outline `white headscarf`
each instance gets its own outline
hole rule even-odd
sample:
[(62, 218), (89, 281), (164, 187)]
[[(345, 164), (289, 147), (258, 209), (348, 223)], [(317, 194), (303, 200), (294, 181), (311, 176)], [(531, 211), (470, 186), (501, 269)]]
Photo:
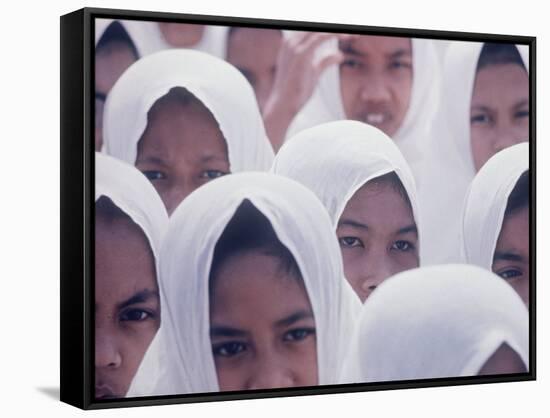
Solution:
[(476, 265), (491, 270), (497, 241), (501, 230), (508, 199), (520, 176), (529, 169), (529, 143), (520, 143), (500, 151), (487, 161), (475, 177), (468, 192), (464, 208), (462, 233), (464, 262)]
[(121, 25), (128, 35), (137, 51), (139, 57), (145, 55), (147, 50), (145, 39), (145, 35), (143, 31), (142, 22), (130, 20), (118, 20), (99, 18), (95, 18), (95, 44), (96, 46), (110, 25), (117, 21)]
[[(429, 263), (460, 262), (460, 225), (465, 194), (475, 174), (470, 142), (470, 110), (477, 65), (483, 44), (478, 42), (453, 41), (449, 43), (445, 56), (442, 76), (441, 105), (434, 124), (433, 134), (428, 145), (426, 161), (417, 179), (421, 212), (423, 219), (430, 219), (430, 227), (427, 231), (426, 248)], [(524, 46), (517, 46), (526, 67), (528, 68), (528, 49)]]
[(420, 268), (400, 273), (381, 284), (364, 305), (345, 369), (343, 380), (350, 383), (468, 376), (477, 375), (487, 361), (504, 342), (511, 347), (529, 369), (529, 323), (528, 312), (516, 292), (498, 276), (478, 267), (466, 265), (441, 265)]
[[(225, 37), (224, 35), (226, 28), (222, 26), (209, 25), (205, 25), (203, 34), (198, 43), (185, 49), (197, 50), (215, 56), (219, 58), (223, 58), (225, 49), (224, 45)], [(144, 55), (148, 55), (159, 51), (176, 48), (166, 41), (159, 27), (159, 22), (152, 22), (140, 21), (141, 29), (143, 33), (144, 45)]]
[(318, 376), (319, 384), (331, 384), (338, 383), (344, 349), (348, 344), (360, 303), (344, 278), (340, 252), (327, 214), (322, 205), (309, 190), (292, 180), (266, 173), (241, 173), (217, 179), (194, 191), (177, 209), (172, 216), (161, 254), (162, 300), (163, 305), (161, 327), (145, 357), (131, 386), (128, 396), (159, 395), (219, 391), (209, 332), (209, 276), (215, 245), (237, 209), (244, 200), (249, 200), (270, 222), (279, 240), (292, 253), (300, 270), (314, 314), (316, 329)]
[[(410, 102), (408, 110), (401, 126), (392, 138), (399, 148), (416, 175), (416, 165), (420, 163), (430, 132), (433, 117), (438, 107), (439, 91), (439, 60), (432, 40), (412, 38), (413, 72), (413, 78)], [(287, 137), (292, 136), (299, 131), (318, 124), (330, 121), (346, 119), (340, 88), (340, 73), (338, 65), (333, 65), (326, 69), (320, 77), (317, 89), (310, 100), (295, 118), (288, 130)], [(326, 41), (323, 53), (330, 50), (334, 52), (338, 48), (336, 40)]]
[[(158, 194), (148, 179), (136, 168), (106, 155), (96, 152), (95, 157), (95, 203), (103, 196), (108, 198), (140, 227), (147, 238), (156, 261), (158, 259), (162, 238), (168, 222), (168, 216), (164, 206)], [(158, 262), (154, 263), (158, 270)]]
[(252, 88), (241, 73), (234, 67), (222, 60), (201, 52), (190, 50), (174, 49), (159, 52), (140, 59), (126, 70), (113, 87), (105, 104), (103, 129), (104, 151), (108, 154), (133, 164), (136, 160), (138, 143), (147, 125), (149, 111), (156, 101), (165, 95), (174, 87), (183, 87), (196, 97), (212, 113), (226, 141), (231, 172), (251, 170), (268, 170), (272, 163), (273, 151), (265, 130)]
[(300, 132), (286, 142), (275, 157), (272, 172), (291, 178), (303, 184), (315, 193), (325, 206), (331, 218), (334, 230), (348, 202), (361, 187), (373, 179), (392, 172), (396, 173), (404, 187), (411, 203), (413, 215), (421, 236), (415, 182), (411, 170), (395, 143), (379, 129), (358, 121), (342, 120), (318, 125)]

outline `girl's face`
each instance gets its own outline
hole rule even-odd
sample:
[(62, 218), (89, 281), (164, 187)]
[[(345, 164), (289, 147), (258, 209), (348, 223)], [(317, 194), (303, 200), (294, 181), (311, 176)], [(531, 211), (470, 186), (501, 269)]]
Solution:
[(160, 304), (153, 256), (144, 234), (130, 219), (121, 218), (109, 222), (97, 216), (95, 228), (95, 398), (117, 398), (124, 397), (142, 359), (160, 324)]
[(510, 374), (512, 374), (528, 372), (520, 356), (507, 344), (502, 344), (492, 356), (487, 361), (477, 374), (480, 375)]
[(166, 207), (170, 215), (182, 200), (194, 190), (209, 181), (229, 173), (230, 169), (226, 143), (217, 123), (209, 111), (196, 99), (184, 105), (176, 98), (165, 96), (152, 107), (149, 113), (147, 127), (138, 145), (138, 153), (135, 166), (146, 175), (155, 187)]
[(316, 339), (316, 327), (312, 309), (304, 285), (293, 275), (286, 272), (281, 268), (279, 259), (256, 251), (246, 251), (229, 258), (220, 268), (215, 280), (210, 303), (210, 335), (220, 390), (241, 390), (304, 386), (318, 385)]
[(529, 81), (527, 72), (522, 66), (515, 64), (500, 64), (487, 66), (479, 70), (476, 76), (472, 97), (470, 111), (471, 147), (474, 165), (477, 172), (487, 160), (499, 151), (515, 144), (529, 140)]
[(526, 305), (529, 306), (529, 279), (530, 275), (529, 262), (529, 217), (528, 208), (526, 207), (505, 217), (496, 246), (493, 260), (492, 271), (506, 280), (516, 291), (520, 296)]
[(399, 38), (361, 35), (340, 41), (339, 47), (345, 58), (340, 65), (340, 82), (341, 94), (345, 112), (347, 118), (361, 121), (379, 128), (389, 136), (393, 136), (401, 125), (409, 107), (413, 76), (413, 62), (411, 40), (407, 38)]
[(115, 83), (122, 74), (130, 65), (136, 61), (136, 57), (133, 51), (125, 42), (119, 41), (113, 41), (95, 53), (95, 85), (96, 103), (95, 110), (96, 114), (95, 125), (95, 150), (100, 151), (103, 141), (102, 136), (103, 108), (104, 102), (107, 95)]
[(205, 25), (192, 24), (170, 23), (158, 23), (162, 35), (166, 42), (170, 44), (172, 47), (181, 48), (190, 48), (197, 44), (202, 38), (205, 29)]
[(280, 30), (248, 28), (238, 28), (229, 34), (227, 49), (227, 61), (240, 70), (252, 86), (254, 90), (260, 109), (262, 110), (271, 92), (274, 83), (278, 53), (282, 42), (282, 34)]
[(418, 243), (418, 237), (416, 225), (411, 210), (403, 198), (390, 182), (369, 182), (358, 190), (348, 202), (339, 220), (336, 232), (341, 248), (346, 278), (363, 303), (375, 288), (386, 279), (395, 274), (419, 266)]

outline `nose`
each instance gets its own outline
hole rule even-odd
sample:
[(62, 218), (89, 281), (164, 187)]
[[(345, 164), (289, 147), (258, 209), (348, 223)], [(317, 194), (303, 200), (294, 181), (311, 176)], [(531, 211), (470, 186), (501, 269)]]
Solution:
[(284, 362), (283, 359), (276, 359), (274, 354), (270, 354), (269, 358), (266, 356), (258, 361), (248, 382), (247, 389), (267, 389), (287, 387), (292, 387), (296, 385), (296, 382), (290, 369)]
[(118, 368), (121, 364), (122, 358), (116, 343), (116, 339), (112, 332), (102, 327), (100, 328), (96, 327), (95, 334), (95, 368)]
[(390, 90), (383, 75), (377, 74), (371, 74), (363, 79), (360, 89), (360, 99), (366, 102), (379, 103), (389, 101), (391, 97)]
[(369, 261), (367, 258), (364, 268), (364, 278), (361, 284), (361, 291), (364, 296), (363, 301), (385, 280), (395, 273), (386, 257), (380, 256), (371, 256)]
[(199, 186), (186, 179), (182, 179), (167, 192), (168, 193), (161, 194), (162, 199), (165, 204), (168, 214), (171, 215), (174, 211), (185, 198), (195, 190)]

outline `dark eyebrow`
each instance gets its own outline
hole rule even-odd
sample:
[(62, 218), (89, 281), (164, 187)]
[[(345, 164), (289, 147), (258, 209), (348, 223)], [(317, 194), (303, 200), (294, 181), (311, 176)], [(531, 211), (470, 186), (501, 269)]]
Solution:
[(147, 289), (145, 289), (139, 292), (138, 292), (131, 297), (125, 301), (117, 305), (117, 309), (120, 310), (132, 305), (147, 302), (150, 298), (155, 298), (159, 299), (159, 295), (158, 291)]
[(400, 49), (398, 50), (393, 52), (389, 54), (388, 55), (389, 58), (393, 59), (400, 58), (405, 56), (409, 56), (409, 58), (412, 54), (412, 51), (409, 49)]
[(167, 166), (166, 162), (161, 157), (153, 156), (146, 156), (148, 157), (138, 159), (135, 163), (149, 163), (159, 165), (165, 167)]
[(219, 154), (206, 154), (202, 156), (201, 156), (200, 160), (202, 163), (206, 163), (215, 160), (220, 160), (218, 161), (228, 162), (228, 160), (226, 156), (224, 154), (223, 156)]
[(363, 54), (353, 48), (352, 43), (349, 41), (342, 41), (339, 43), (339, 47), (340, 51), (346, 54), (358, 56), (363, 56)]
[(413, 233), (417, 235), (418, 235), (418, 233), (417, 228), (415, 224), (411, 224), (411, 225), (401, 228), (397, 231), (397, 234), (400, 234)]
[(493, 263), (499, 261), (525, 262), (524, 257), (518, 254), (511, 252), (495, 252), (493, 260)]
[(211, 338), (216, 337), (243, 337), (247, 335), (248, 334), (244, 331), (234, 328), (222, 326), (214, 326), (210, 328), (210, 336)]
[(338, 223), (338, 227), (343, 226), (349, 226), (357, 228), (368, 229), (368, 226), (365, 224), (349, 219), (341, 219)]
[(282, 319), (277, 321), (275, 324), (276, 327), (287, 327), (301, 320), (306, 319), (314, 318), (312, 312), (303, 310), (302, 311), (298, 311)]
[(489, 113), (493, 112), (492, 111), (490, 108), (484, 105), (473, 105), (472, 108), (472, 110), (480, 110)]

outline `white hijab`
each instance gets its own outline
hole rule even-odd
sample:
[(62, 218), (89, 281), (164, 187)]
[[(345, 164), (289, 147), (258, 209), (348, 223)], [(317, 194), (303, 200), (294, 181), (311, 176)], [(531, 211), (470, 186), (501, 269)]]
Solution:
[[(475, 174), (470, 142), (470, 109), (477, 65), (483, 44), (478, 42), (453, 41), (449, 43), (445, 56), (442, 76), (441, 105), (434, 124), (433, 134), (428, 145), (426, 162), (423, 166), (418, 178), (418, 187), (422, 217), (430, 220), (430, 227), (427, 231), (426, 250), (428, 263), (456, 262), (460, 261), (460, 227), (461, 213), (466, 192)], [(524, 46), (517, 46), (526, 67), (528, 69), (528, 48)]]
[(340, 252), (327, 214), (322, 205), (309, 190), (292, 180), (266, 173), (240, 173), (217, 179), (196, 190), (177, 208), (170, 220), (170, 226), (161, 252), (162, 301), (163, 305), (161, 326), (131, 385), (128, 396), (160, 395), (219, 391), (209, 332), (209, 276), (215, 245), (240, 204), (247, 199), (269, 220), (278, 238), (292, 253), (300, 269), (313, 311), (316, 325), (318, 376), (320, 384), (337, 384), (345, 349), (349, 343), (355, 316), (361, 304), (344, 278)]
[(411, 170), (395, 143), (388, 136), (378, 129), (362, 122), (347, 120), (323, 123), (305, 130), (288, 139), (276, 156), (272, 168), (272, 172), (291, 178), (303, 184), (315, 193), (324, 205), (328, 212), (335, 230), (346, 206), (358, 189), (373, 179), (392, 172), (396, 173), (404, 187), (411, 203), (413, 215), (420, 235), (420, 225), (415, 183)]
[[(156, 261), (158, 259), (163, 235), (167, 226), (168, 216), (163, 203), (149, 180), (136, 168), (126, 163), (100, 153), (95, 152), (95, 203), (103, 196), (108, 198), (140, 227), (147, 238)], [(158, 278), (158, 263), (155, 262)]]
[[(392, 138), (399, 148), (416, 175), (416, 166), (420, 164), (429, 135), (433, 118), (438, 107), (439, 91), (439, 61), (434, 44), (432, 40), (412, 38), (413, 72), (413, 78), (410, 102), (408, 110), (401, 126), (397, 132)], [(287, 137), (291, 137), (296, 133), (311, 126), (330, 121), (346, 119), (340, 88), (340, 73), (338, 65), (333, 65), (326, 69), (321, 76), (316, 90), (310, 100), (298, 114), (288, 130)], [(336, 39), (325, 43), (325, 50), (320, 52), (333, 51), (338, 48)]]
[[(205, 25), (201, 39), (194, 45), (186, 49), (201, 51), (219, 58), (223, 58), (225, 49), (224, 43), (225, 37), (224, 38), (225, 27), (221, 26)], [(174, 49), (175, 47), (168, 43), (164, 37), (159, 27), (159, 22), (152, 22), (140, 21), (144, 42), (144, 55), (148, 55), (160, 51), (168, 49)]]
[(149, 111), (156, 101), (165, 95), (174, 87), (184, 87), (206, 106), (215, 118), (226, 141), (231, 172), (254, 170), (268, 170), (272, 163), (273, 151), (265, 130), (252, 88), (239, 71), (224, 61), (204, 53), (191, 50), (173, 49), (156, 53), (140, 59), (126, 70), (113, 87), (105, 104), (103, 132), (104, 144), (104, 152), (132, 164), (136, 161), (138, 143), (147, 125)]
[(511, 347), (529, 369), (529, 319), (527, 310), (516, 292), (498, 276), (478, 267), (467, 265), (439, 265), (410, 270), (399, 274), (381, 284), (363, 306), (357, 330), (348, 356), (343, 380), (350, 383), (456, 377), (477, 375), (487, 361), (504, 342)]
[(474, 179), (467, 194), (463, 215), (462, 236), (464, 262), (476, 265), (491, 270), (497, 241), (501, 230), (508, 199), (520, 176), (529, 169), (529, 143), (520, 143), (498, 152), (484, 164)]

